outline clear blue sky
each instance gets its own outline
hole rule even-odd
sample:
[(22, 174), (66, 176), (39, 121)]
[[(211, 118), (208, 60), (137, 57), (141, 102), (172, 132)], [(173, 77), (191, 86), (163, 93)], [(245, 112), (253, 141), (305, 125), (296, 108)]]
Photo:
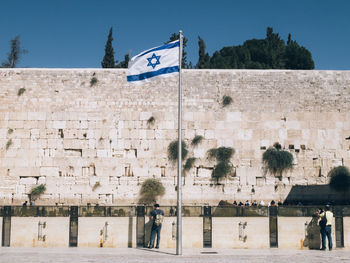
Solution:
[(113, 25), (115, 59), (123, 60), (125, 54), (130, 52), (132, 56), (144, 50), (161, 44), (167, 40), (171, 34), (181, 29), (189, 40), (187, 50), (189, 61), (196, 65), (198, 58), (198, 34), (204, 39), (209, 55), (223, 47), (241, 44), (248, 39), (265, 37), (266, 27), (271, 26), (285, 41), (290, 32), (293, 39), (311, 51), (317, 69), (350, 70), (350, 0), (295, 0), (291, 1), (275, 0), (184, 0), (173, 1), (157, 0), (35, 0), (0, 0), (0, 62), (4, 60), (9, 50), (9, 40), (20, 34), (22, 46), (30, 52), (22, 56), (19, 67), (78, 68), (100, 68), (109, 29)]

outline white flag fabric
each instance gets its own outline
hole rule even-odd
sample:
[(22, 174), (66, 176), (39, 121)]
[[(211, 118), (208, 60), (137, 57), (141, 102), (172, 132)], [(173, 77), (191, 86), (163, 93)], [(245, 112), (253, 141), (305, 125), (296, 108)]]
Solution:
[(141, 53), (134, 57), (130, 60), (128, 65), (127, 80), (128, 82), (137, 84), (160, 78), (170, 77), (179, 74), (179, 40), (157, 47), (152, 48)]

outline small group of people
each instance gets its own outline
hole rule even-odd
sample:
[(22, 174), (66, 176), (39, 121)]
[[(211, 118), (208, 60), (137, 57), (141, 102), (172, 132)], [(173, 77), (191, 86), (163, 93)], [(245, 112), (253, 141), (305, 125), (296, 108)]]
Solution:
[[(250, 203), (249, 200), (245, 200), (247, 201), (244, 203), (240, 201), (238, 204), (237, 201), (234, 201), (233, 204), (234, 206), (243, 207), (249, 207), (251, 206), (256, 207), (260, 206), (258, 207), (266, 206), (264, 201), (262, 199), (258, 204), (257, 200), (255, 200)], [(269, 206), (279, 206), (284, 204), (280, 201), (278, 201), (277, 205), (276, 203), (273, 199), (271, 202), (266, 205)]]
[[(34, 205), (34, 201), (32, 199), (29, 203), (30, 206), (33, 206)], [(22, 205), (23, 207), (24, 205), (24, 207), (28, 205), (28, 201), (25, 201)]]
[(320, 250), (326, 250), (326, 239), (328, 239), (328, 245), (329, 251), (332, 251), (333, 246), (332, 239), (332, 226), (333, 214), (330, 210), (330, 205), (326, 205), (324, 211), (322, 208), (318, 209), (318, 214), (320, 230), (321, 238), (321, 246)]

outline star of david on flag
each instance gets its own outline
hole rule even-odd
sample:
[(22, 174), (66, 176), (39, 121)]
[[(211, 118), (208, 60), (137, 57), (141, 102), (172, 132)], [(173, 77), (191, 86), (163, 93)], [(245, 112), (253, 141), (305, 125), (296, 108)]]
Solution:
[(180, 43), (178, 39), (177, 41), (171, 42), (161, 46), (152, 48), (141, 53), (135, 56), (130, 60), (128, 65), (127, 80), (128, 82), (137, 84), (160, 78), (170, 77), (179, 74), (179, 49)]

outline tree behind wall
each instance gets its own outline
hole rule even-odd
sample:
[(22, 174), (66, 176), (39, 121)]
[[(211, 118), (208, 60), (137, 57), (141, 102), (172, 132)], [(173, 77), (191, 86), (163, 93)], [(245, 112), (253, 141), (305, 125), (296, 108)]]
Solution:
[(101, 63), (102, 68), (114, 68), (115, 66), (114, 53), (113, 45), (112, 44), (113, 38), (112, 33), (113, 31), (112, 26), (109, 31), (108, 38), (105, 47), (105, 54)]
[(199, 55), (199, 59), (196, 67), (199, 69), (204, 69), (209, 68), (209, 64), (210, 58), (209, 54), (205, 52), (206, 46), (204, 41), (199, 35), (198, 37)]
[(304, 47), (299, 45), (296, 41), (291, 39), (291, 34), (289, 34), (287, 44), (285, 51), (285, 68), (288, 69), (314, 69), (314, 62), (312, 58), (311, 52)]
[(130, 60), (130, 58), (129, 54), (125, 54), (124, 59), (124, 61), (122, 61), (114, 67), (118, 68), (128, 68), (128, 64)]
[(288, 37), (287, 46), (285, 43), (280, 37), (278, 33), (274, 33), (272, 27), (268, 27), (266, 31), (266, 39), (253, 39), (247, 40), (241, 45), (225, 47), (220, 50), (214, 52), (213, 56), (210, 59), (209, 68), (218, 69), (314, 69), (314, 64), (311, 53), (305, 47), (299, 46), (297, 42)]
[(8, 54), (7, 60), (3, 61), (2, 63), (2, 67), (5, 68), (15, 68), (19, 62), (20, 60), (21, 55), (27, 53), (27, 51), (21, 48), (20, 37), (18, 34), (15, 38), (10, 41), (11, 50), (10, 51)]

